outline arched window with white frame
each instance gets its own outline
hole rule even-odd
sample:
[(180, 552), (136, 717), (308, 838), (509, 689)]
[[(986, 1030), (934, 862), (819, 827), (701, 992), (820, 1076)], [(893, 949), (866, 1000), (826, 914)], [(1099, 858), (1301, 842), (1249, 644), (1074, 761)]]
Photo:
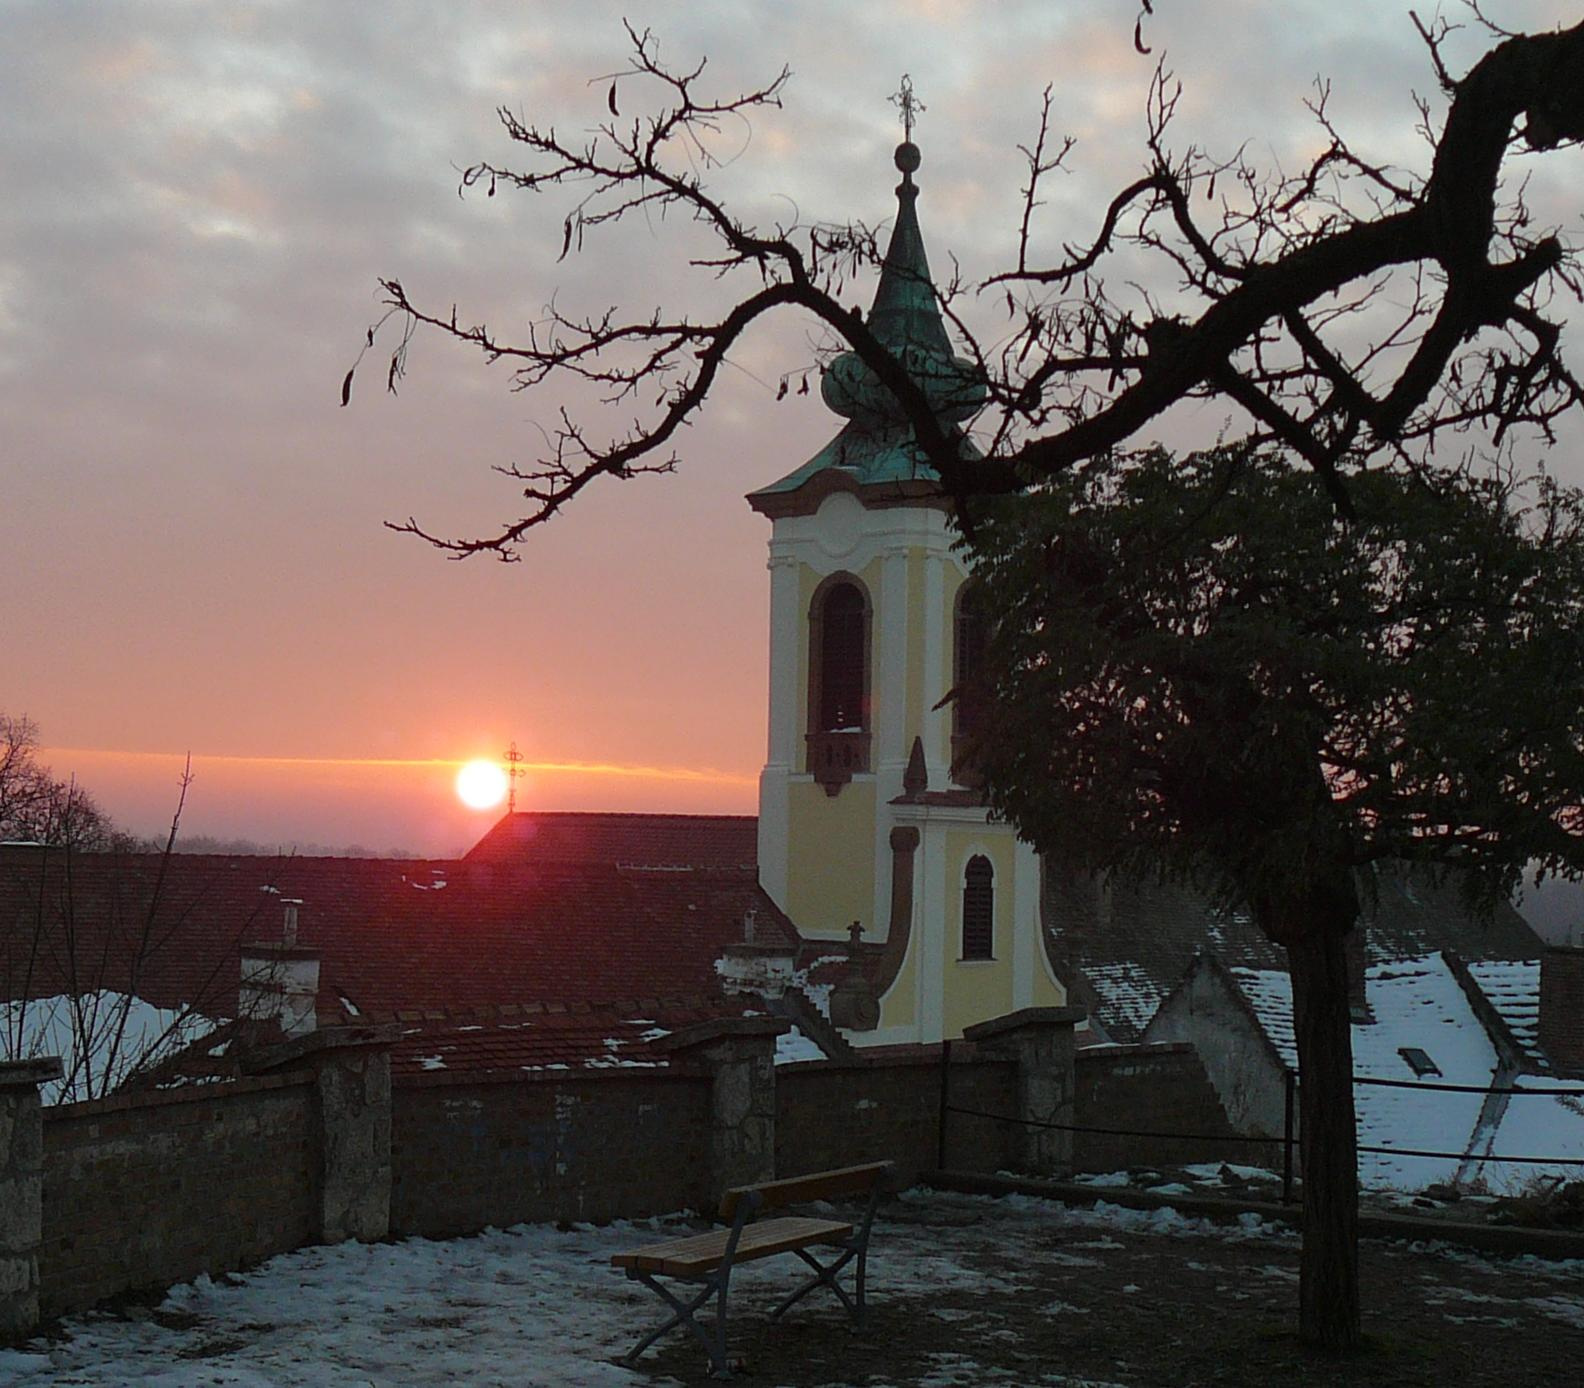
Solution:
[(962, 960), (988, 960), (994, 958), (994, 869), (988, 858), (980, 853), (970, 858), (964, 870), (962, 896), (961, 955)]

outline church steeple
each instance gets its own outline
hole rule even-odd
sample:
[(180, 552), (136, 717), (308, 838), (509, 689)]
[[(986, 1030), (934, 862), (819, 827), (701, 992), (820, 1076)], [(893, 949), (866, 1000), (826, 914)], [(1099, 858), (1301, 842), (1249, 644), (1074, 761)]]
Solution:
[[(972, 363), (954, 354), (930, 271), (916, 206), (919, 190), (913, 179), (923, 160), (919, 149), (909, 137), (895, 149), (894, 161), (903, 178), (896, 188), (897, 214), (867, 323), (871, 331), (901, 364), (926, 395), (938, 419), (956, 425), (972, 416), (984, 403), (986, 389)], [(780, 501), (829, 469), (840, 469), (857, 485), (934, 482), (935, 473), (924, 460), (898, 400), (855, 351), (843, 351), (828, 363), (821, 378), (821, 397), (830, 410), (850, 421), (830, 444), (794, 472), (748, 497), (757, 510), (778, 509)], [(911, 135), (912, 115), (919, 107), (905, 78), (901, 98), (906, 134)], [(973, 445), (963, 437), (964, 455), (973, 456)]]
[[(943, 697), (973, 668), (982, 628), (947, 495), (916, 439), (912, 418), (857, 352), (846, 349), (824, 363), (821, 398), (843, 421), (837, 436), (801, 468), (747, 498), (771, 523), (767, 754), (760, 780), (757, 844), (760, 886), (808, 935), (836, 943), (859, 920), (866, 940), (884, 940), (883, 951), (855, 958), (843, 986), (868, 1005), (836, 1020), (860, 1043), (937, 1042), (988, 1016), (1066, 1001), (1041, 946), (1038, 862), (1008, 824), (995, 821), (956, 757), (957, 720)], [(918, 216), (920, 152), (912, 137), (918, 104), (905, 77), (899, 95), (904, 139), (895, 151), (897, 210), (867, 320), (869, 333), (922, 391), (946, 434), (970, 457), (975, 452), (963, 429), (987, 396), (974, 364), (954, 354), (947, 318), (932, 281)]]

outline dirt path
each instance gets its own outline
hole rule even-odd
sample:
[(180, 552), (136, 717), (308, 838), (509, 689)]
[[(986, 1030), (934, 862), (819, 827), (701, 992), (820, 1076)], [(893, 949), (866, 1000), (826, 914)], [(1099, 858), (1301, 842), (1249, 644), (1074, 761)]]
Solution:
[[(1584, 1265), (1502, 1260), (1430, 1248), (1366, 1241), (1361, 1266), (1369, 1352), (1354, 1361), (1328, 1362), (1305, 1355), (1295, 1341), (1298, 1240), (1284, 1230), (1224, 1230), (1171, 1216), (1095, 1213), (1019, 1198), (1001, 1201), (930, 1194), (890, 1206), (876, 1232), (870, 1320), (865, 1332), (851, 1333), (827, 1305), (812, 1297), (777, 1326), (765, 1316), (789, 1273), (746, 1270), (735, 1297), (733, 1352), (748, 1363), (740, 1382), (822, 1388), (826, 1385), (916, 1385), (920, 1388), (999, 1384), (1139, 1388), (1292, 1384), (1384, 1388), (1584, 1383)], [(705, 1382), (701, 1352), (676, 1337), (644, 1367), (687, 1383)]]

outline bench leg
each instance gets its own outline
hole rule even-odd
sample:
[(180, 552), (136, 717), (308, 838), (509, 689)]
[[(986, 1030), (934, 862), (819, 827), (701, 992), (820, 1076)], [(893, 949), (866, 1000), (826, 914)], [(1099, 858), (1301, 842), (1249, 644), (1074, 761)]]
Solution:
[[(701, 1340), (709, 1356), (713, 1377), (724, 1380), (731, 1377), (726, 1351), (727, 1296), (729, 1274), (711, 1276), (692, 1300), (684, 1301), (650, 1274), (629, 1268), (628, 1276), (645, 1284), (672, 1308), (673, 1313), (670, 1319), (640, 1340), (619, 1362), (627, 1367), (636, 1367), (636, 1361), (645, 1350), (674, 1328), (684, 1324)], [(713, 1337), (695, 1318), (695, 1313), (712, 1298), (717, 1299)]]
[[(856, 1324), (862, 1324), (864, 1305), (864, 1293), (865, 1250), (848, 1247), (832, 1264), (824, 1265), (802, 1248), (791, 1250), (814, 1271), (815, 1275), (783, 1299), (772, 1312), (772, 1318), (777, 1318), (812, 1291), (822, 1286), (828, 1287), (840, 1300)], [(839, 1273), (855, 1256), (857, 1260), (855, 1283), (855, 1297), (850, 1297), (839, 1281)]]

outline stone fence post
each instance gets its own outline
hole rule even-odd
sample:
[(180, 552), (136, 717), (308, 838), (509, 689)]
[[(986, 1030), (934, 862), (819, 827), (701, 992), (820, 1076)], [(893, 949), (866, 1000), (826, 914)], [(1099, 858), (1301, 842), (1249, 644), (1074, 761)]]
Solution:
[(253, 1052), (244, 1063), (246, 1070), (257, 1073), (307, 1067), (315, 1074), (315, 1120), (321, 1162), (316, 1235), (320, 1242), (377, 1241), (389, 1233), (393, 1174), (391, 1150), (392, 1116), (390, 1050), (401, 1034), (399, 1026), (329, 1027)]
[[(1016, 1064), (1017, 1118), (1038, 1123), (1072, 1124), (1074, 1112), (1074, 1026), (1086, 1016), (1084, 1009), (1075, 1007), (1027, 1008), (965, 1028), (964, 1038), (989, 1051), (1009, 1054)], [(1058, 1128), (1019, 1126), (1012, 1146), (1017, 1166), (1026, 1173), (1049, 1176), (1070, 1175), (1073, 1162), (1073, 1132)]]
[(711, 1078), (710, 1200), (728, 1188), (767, 1181), (775, 1177), (776, 1098), (774, 1068), (775, 1037), (791, 1028), (789, 1022), (775, 1016), (714, 1019), (679, 1030), (654, 1044), (680, 1061), (693, 1061)]
[(43, 1151), (42, 1107), (38, 1084), (61, 1076), (63, 1071), (60, 1057), (43, 1057), (25, 1060), (0, 1062), (0, 1345), (23, 1338), (38, 1325), (40, 1284), (39, 1251), (42, 1235)]

